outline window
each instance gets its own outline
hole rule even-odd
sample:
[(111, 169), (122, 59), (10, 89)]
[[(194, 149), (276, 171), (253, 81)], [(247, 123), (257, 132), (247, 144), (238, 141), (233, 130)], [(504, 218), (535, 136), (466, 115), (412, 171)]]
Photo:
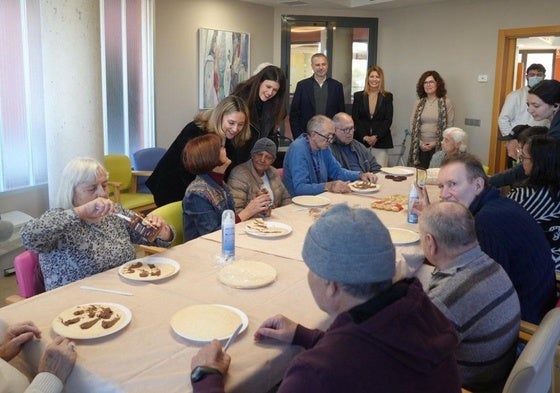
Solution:
[[(0, 1), (0, 192), (8, 191), (47, 183), (47, 161), (43, 82), (40, 6), (39, 0)], [(142, 148), (154, 145), (152, 38), (153, 5), (151, 0), (102, 0), (101, 5), (101, 29), (105, 152), (129, 154)]]
[(130, 154), (142, 148), (154, 146), (154, 124), (152, 38), (153, 4), (151, 0), (102, 0), (101, 6), (102, 62), (105, 154)]
[(47, 183), (46, 143), (44, 119), (41, 41), (40, 5), (38, 0), (32, 1), (22, 0), (18, 1), (0, 1), (0, 167), (0, 192)]

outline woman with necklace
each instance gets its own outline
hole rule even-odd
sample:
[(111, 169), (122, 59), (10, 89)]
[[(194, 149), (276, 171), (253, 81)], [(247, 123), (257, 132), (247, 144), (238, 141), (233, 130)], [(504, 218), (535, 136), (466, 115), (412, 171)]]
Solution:
[(434, 153), (441, 150), (441, 143), (443, 130), (454, 125), (454, 106), (450, 99), (446, 97), (446, 92), (445, 83), (438, 72), (431, 70), (423, 73), (419, 79), (416, 88), (418, 99), (415, 103), (413, 111), (411, 116), (410, 127), (412, 138), (411, 146), (409, 151), (408, 166), (427, 168)]
[(393, 118), (393, 95), (385, 90), (384, 81), (384, 74), (382, 68), (378, 66), (372, 66), (367, 71), (364, 90), (354, 93), (354, 99), (352, 109), (352, 115), (355, 125), (355, 129), (354, 138), (373, 150), (373, 154), (378, 162), (382, 167), (388, 165), (388, 149), (393, 148), (393, 142), (390, 129)]

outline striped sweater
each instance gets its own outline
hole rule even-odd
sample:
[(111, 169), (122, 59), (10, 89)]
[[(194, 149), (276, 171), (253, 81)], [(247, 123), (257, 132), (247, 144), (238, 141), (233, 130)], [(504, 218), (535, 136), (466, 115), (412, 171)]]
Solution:
[(560, 271), (560, 200), (554, 200), (550, 194), (548, 188), (519, 187), (514, 189), (508, 194), (508, 198), (512, 199), (524, 207), (535, 219), (543, 229), (550, 245), (555, 266), (556, 272)]
[(476, 246), (453, 261), (443, 270), (435, 269), (432, 275), (428, 291), (428, 295), (433, 302), (455, 327), (460, 341), (457, 353), (457, 359), (462, 380), (462, 386), (472, 391), (483, 392), (500, 392), (515, 361), (517, 338), (520, 320), (520, 307), (518, 298), (512, 283), (504, 269)]

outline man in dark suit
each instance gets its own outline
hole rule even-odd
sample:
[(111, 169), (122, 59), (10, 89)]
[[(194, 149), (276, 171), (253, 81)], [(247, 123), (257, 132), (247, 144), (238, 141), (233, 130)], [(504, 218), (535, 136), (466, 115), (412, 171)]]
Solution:
[(311, 65), (314, 73), (310, 78), (304, 79), (298, 82), (291, 105), (290, 114), (290, 122), (291, 130), (294, 140), (307, 129), (307, 123), (314, 115), (321, 114), (331, 118), (337, 113), (345, 111), (343, 88), (341, 83), (327, 76), (328, 66), (328, 59), (323, 53), (315, 53), (311, 59)]

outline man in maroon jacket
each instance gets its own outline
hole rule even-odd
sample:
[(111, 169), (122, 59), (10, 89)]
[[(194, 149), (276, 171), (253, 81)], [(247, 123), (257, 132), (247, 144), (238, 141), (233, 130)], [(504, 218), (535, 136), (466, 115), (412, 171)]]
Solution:
[[(323, 214), (309, 230), (304, 243), (302, 255), (309, 269), (308, 282), (317, 305), (335, 319), (326, 332), (308, 329), (281, 315), (274, 316), (263, 322), (255, 334), (255, 341), (270, 339), (302, 346), (306, 349), (292, 360), (279, 387), (278, 393), (349, 392), (396, 392), (400, 393), (423, 392), (460, 392), (460, 383), (455, 354), (458, 342), (454, 328), (443, 314), (431, 303), (417, 279), (402, 280), (393, 284), (392, 279), (395, 272), (395, 251), (388, 230), (370, 209), (352, 209), (341, 203)], [(223, 392), (223, 379), (230, 362), (230, 356), (224, 353), (218, 341), (214, 341), (201, 349), (192, 360), (194, 392)]]

